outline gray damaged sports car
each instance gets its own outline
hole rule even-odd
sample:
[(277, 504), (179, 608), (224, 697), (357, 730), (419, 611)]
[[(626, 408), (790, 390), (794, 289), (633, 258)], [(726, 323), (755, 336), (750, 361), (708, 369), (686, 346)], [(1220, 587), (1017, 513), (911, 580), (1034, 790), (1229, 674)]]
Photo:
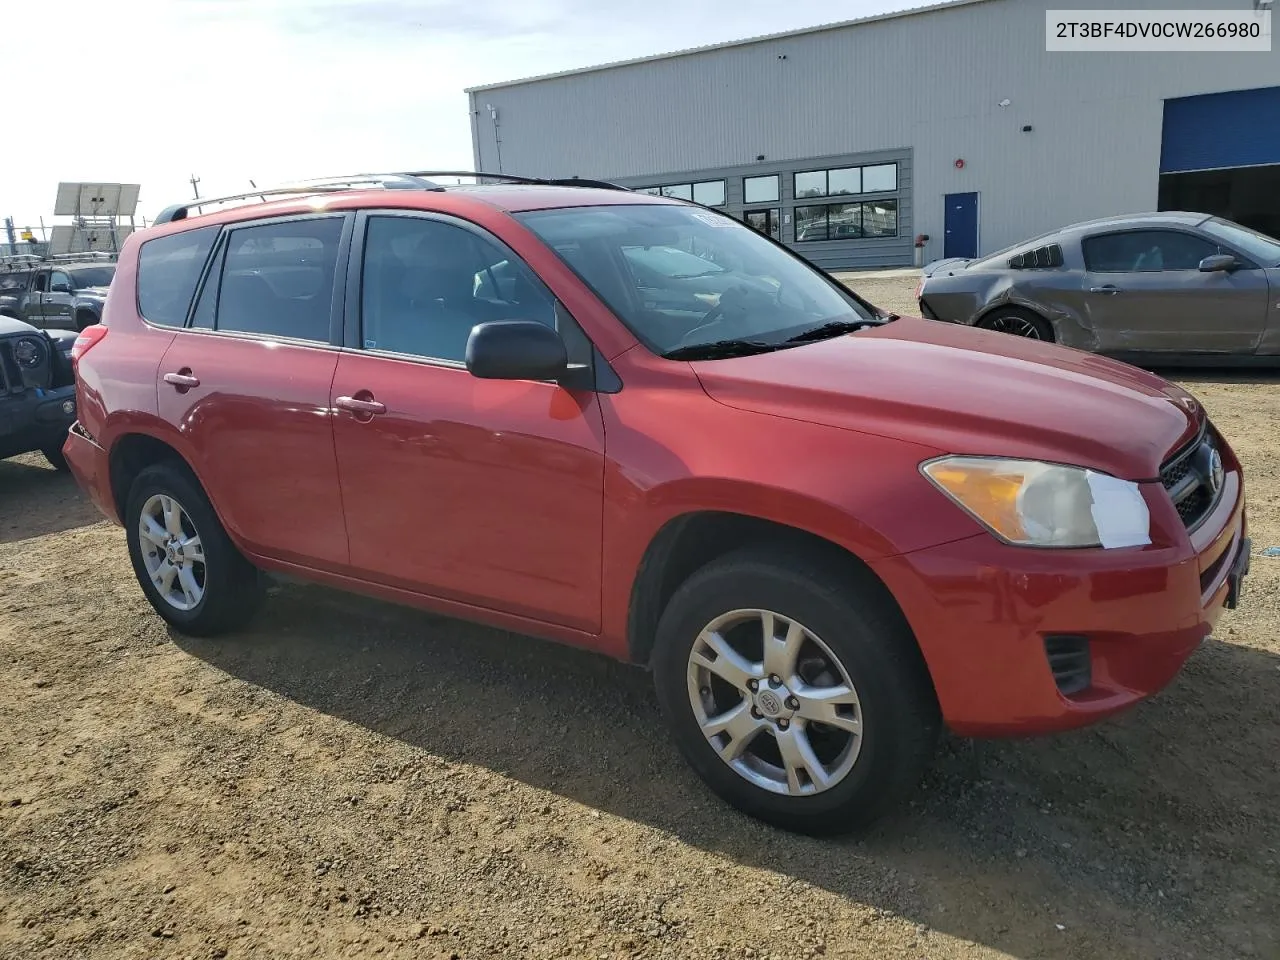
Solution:
[(946, 259), (927, 265), (917, 295), (922, 316), (932, 319), (970, 325), (1057, 343), (1137, 363), (1199, 365), (1280, 364), (1280, 241), (1221, 218), (1196, 213), (1170, 212), (1117, 217), (1075, 224), (976, 260)]

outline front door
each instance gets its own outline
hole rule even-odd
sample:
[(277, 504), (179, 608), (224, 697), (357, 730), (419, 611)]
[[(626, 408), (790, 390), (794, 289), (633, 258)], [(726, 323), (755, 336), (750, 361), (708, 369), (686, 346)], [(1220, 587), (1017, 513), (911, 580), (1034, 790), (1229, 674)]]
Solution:
[(979, 243), (979, 194), (975, 192), (967, 193), (948, 194), (944, 198), (945, 209), (944, 220), (944, 258), (961, 258), (972, 259), (978, 257)]
[(43, 269), (38, 271), (32, 276), (31, 284), (25, 295), (22, 310), (23, 319), (37, 327), (44, 327), (44, 319), (45, 299), (48, 294), (51, 270)]
[(1113, 352), (1254, 353), (1266, 327), (1269, 301), (1266, 271), (1250, 267), (1228, 272), (1200, 272), (1199, 265), (1204, 258), (1220, 253), (1221, 247), (1205, 237), (1177, 230), (1132, 230), (1090, 236), (1081, 241), (1086, 269), (1082, 281), (1086, 317), (1097, 334), (1099, 350)]
[[(196, 470), (225, 525), (254, 553), (306, 566), (337, 570), (345, 569), (348, 553), (334, 448), (329, 394), (339, 354), (334, 332), (341, 326), (341, 296), (335, 296), (336, 266), (344, 255), (349, 217), (329, 215), (260, 222), (228, 231), (195, 307), (191, 326), (177, 332), (159, 367), (157, 385), (161, 417), (181, 430)], [(169, 252), (174, 263), (188, 260), (180, 250)], [(202, 243), (200, 231), (191, 231), (191, 243)]]
[(602, 417), (595, 393), (568, 390), (549, 382), (477, 380), (464, 367), (465, 344), (473, 325), (487, 320), (523, 319), (558, 324), (552, 294), (513, 253), (490, 236), (459, 222), (419, 214), (375, 214), (361, 220), (356, 231), (361, 268), (348, 287), (349, 324), (358, 328), (358, 349), (342, 353), (332, 389), (335, 436), (353, 568), (356, 575), (429, 595), (587, 631), (599, 629), (603, 499), (604, 441)]

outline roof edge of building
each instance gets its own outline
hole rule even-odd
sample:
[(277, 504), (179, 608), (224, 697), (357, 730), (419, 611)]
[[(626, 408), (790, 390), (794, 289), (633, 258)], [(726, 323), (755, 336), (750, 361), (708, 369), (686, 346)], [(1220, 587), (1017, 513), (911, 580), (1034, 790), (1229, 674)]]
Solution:
[(943, 0), (936, 3), (853, 19), (694, 47), (528, 77), (463, 88), (464, 93), (471, 94), (553, 80), (571, 76), (593, 73), (651, 62), (680, 58), (723, 49), (738, 47), (820, 33), (935, 12), (948, 9), (991, 2), (995, 0)]

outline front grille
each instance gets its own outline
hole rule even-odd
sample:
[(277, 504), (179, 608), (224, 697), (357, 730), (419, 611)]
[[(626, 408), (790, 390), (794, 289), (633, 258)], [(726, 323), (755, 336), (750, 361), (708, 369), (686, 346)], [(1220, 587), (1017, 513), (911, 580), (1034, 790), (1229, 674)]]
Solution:
[(1066, 635), (1047, 636), (1044, 641), (1046, 654), (1053, 677), (1060, 692), (1065, 696), (1076, 694), (1088, 688), (1091, 684), (1091, 660), (1088, 639), (1082, 636)]
[(1172, 456), (1161, 469), (1161, 482), (1170, 496), (1184, 525), (1189, 529), (1201, 522), (1213, 508), (1221, 491), (1221, 475), (1216, 482), (1213, 465), (1218, 456), (1215, 443), (1206, 425), (1195, 439)]
[(11, 389), (16, 392), (21, 391), (23, 384), (21, 373), (13, 356), (11, 339), (0, 338), (0, 396), (9, 393)]

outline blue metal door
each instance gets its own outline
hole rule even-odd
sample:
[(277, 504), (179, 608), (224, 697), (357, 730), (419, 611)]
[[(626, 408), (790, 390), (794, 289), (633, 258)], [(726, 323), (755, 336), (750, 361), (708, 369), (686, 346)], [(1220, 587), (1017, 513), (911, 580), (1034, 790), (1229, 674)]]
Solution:
[(978, 257), (978, 192), (969, 193), (949, 194), (944, 197), (945, 208), (944, 223), (944, 249), (943, 254), (945, 258), (959, 257), (972, 259)]

